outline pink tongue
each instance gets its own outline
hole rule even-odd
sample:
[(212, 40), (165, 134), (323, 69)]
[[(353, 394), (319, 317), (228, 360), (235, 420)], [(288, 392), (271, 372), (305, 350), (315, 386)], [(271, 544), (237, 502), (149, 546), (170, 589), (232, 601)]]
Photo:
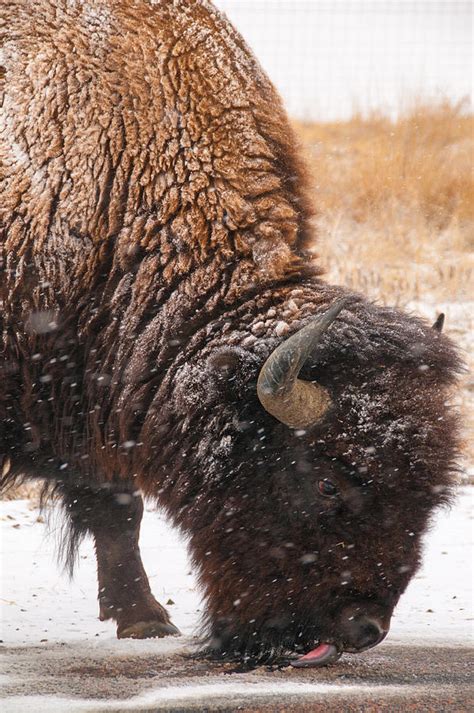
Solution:
[(292, 667), (313, 667), (324, 666), (337, 660), (341, 655), (338, 650), (333, 644), (321, 643), (320, 645), (305, 655), (296, 660), (291, 662)]

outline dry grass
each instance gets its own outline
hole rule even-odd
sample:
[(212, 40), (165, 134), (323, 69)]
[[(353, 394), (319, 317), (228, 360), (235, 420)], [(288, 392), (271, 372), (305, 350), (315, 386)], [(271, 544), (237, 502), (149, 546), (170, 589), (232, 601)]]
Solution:
[[(395, 121), (376, 115), (365, 119), (356, 115), (350, 121), (325, 123), (297, 123), (296, 128), (312, 172), (319, 238), (315, 249), (329, 279), (363, 292), (371, 298), (414, 309), (433, 320), (439, 310), (447, 313), (447, 331), (464, 348), (466, 363), (472, 368), (474, 285), (474, 117), (463, 104), (426, 105), (419, 103)], [(464, 418), (468, 464), (474, 464), (473, 432), (474, 428), (474, 381), (467, 375), (459, 398)]]
[(320, 238), (316, 249), (331, 277), (378, 297), (401, 303), (423, 298), (427, 291), (439, 299), (456, 301), (469, 298), (469, 283), (472, 279), (474, 268), (472, 249), (474, 245), (474, 116), (465, 112), (463, 106), (444, 104), (434, 106), (418, 105), (395, 122), (378, 115), (364, 120), (359, 115), (346, 122), (297, 124), (297, 130), (312, 168)]

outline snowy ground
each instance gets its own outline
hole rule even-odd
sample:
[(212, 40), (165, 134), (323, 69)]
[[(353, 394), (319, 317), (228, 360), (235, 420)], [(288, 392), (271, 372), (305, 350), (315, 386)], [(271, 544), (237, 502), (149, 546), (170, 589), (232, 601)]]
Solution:
[(466, 656), (472, 643), (473, 623), (472, 598), (472, 488), (462, 488), (453, 510), (439, 512), (427, 539), (424, 565), (406, 592), (394, 616), (388, 640), (372, 651), (358, 656), (344, 656), (337, 665), (325, 670), (267, 672), (264, 668), (245, 674), (229, 676), (224, 666), (199, 664), (182, 656), (192, 649), (200, 612), (200, 598), (187, 562), (185, 547), (158, 512), (147, 511), (144, 518), (141, 541), (142, 556), (156, 597), (166, 605), (184, 636), (172, 639), (143, 641), (115, 640), (114, 624), (97, 620), (95, 561), (90, 541), (81, 547), (80, 563), (73, 583), (56, 567), (55, 559), (54, 515), (51, 534), (37, 511), (26, 500), (1, 503), (2, 631), (3, 685), (6, 696), (2, 706), (3, 713), (30, 710), (52, 711), (199, 710), (281, 710), (293, 710), (320, 710), (318, 700), (325, 710), (336, 710), (344, 699), (344, 710), (353, 710), (346, 701), (363, 701), (387, 701), (388, 710), (403, 710), (403, 695), (427, 703), (433, 695), (434, 706), (418, 710), (441, 710), (448, 705), (463, 711), (468, 676)]

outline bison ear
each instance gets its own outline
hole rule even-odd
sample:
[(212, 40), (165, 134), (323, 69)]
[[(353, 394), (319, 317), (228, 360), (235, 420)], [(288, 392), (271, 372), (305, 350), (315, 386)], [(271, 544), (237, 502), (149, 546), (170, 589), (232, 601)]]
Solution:
[(232, 376), (238, 369), (240, 360), (240, 355), (237, 349), (233, 349), (232, 347), (226, 348), (224, 347), (214, 352), (208, 359), (207, 365), (210, 370), (216, 372), (218, 376), (226, 379)]
[(208, 357), (206, 365), (206, 373), (210, 384), (211, 382), (221, 395), (226, 394), (227, 396), (235, 393), (239, 386), (240, 378), (244, 370), (242, 362), (242, 358), (238, 348), (232, 347), (225, 347), (216, 350)]
[(432, 326), (433, 329), (440, 333), (442, 332), (445, 320), (445, 314), (441, 312)]

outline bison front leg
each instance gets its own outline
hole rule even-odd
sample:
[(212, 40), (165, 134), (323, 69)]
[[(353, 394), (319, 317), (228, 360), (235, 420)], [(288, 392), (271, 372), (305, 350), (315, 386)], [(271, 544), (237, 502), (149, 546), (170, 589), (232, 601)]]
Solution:
[(143, 566), (138, 545), (140, 526), (143, 513), (143, 501), (139, 494), (128, 488), (114, 486), (107, 488), (75, 488), (67, 492), (67, 504), (74, 530), (80, 534), (88, 530), (94, 537), (98, 571), (100, 620), (111, 619), (117, 620), (117, 638), (148, 638), (179, 634), (178, 630), (171, 622), (167, 612), (153, 597), (145, 570)]

